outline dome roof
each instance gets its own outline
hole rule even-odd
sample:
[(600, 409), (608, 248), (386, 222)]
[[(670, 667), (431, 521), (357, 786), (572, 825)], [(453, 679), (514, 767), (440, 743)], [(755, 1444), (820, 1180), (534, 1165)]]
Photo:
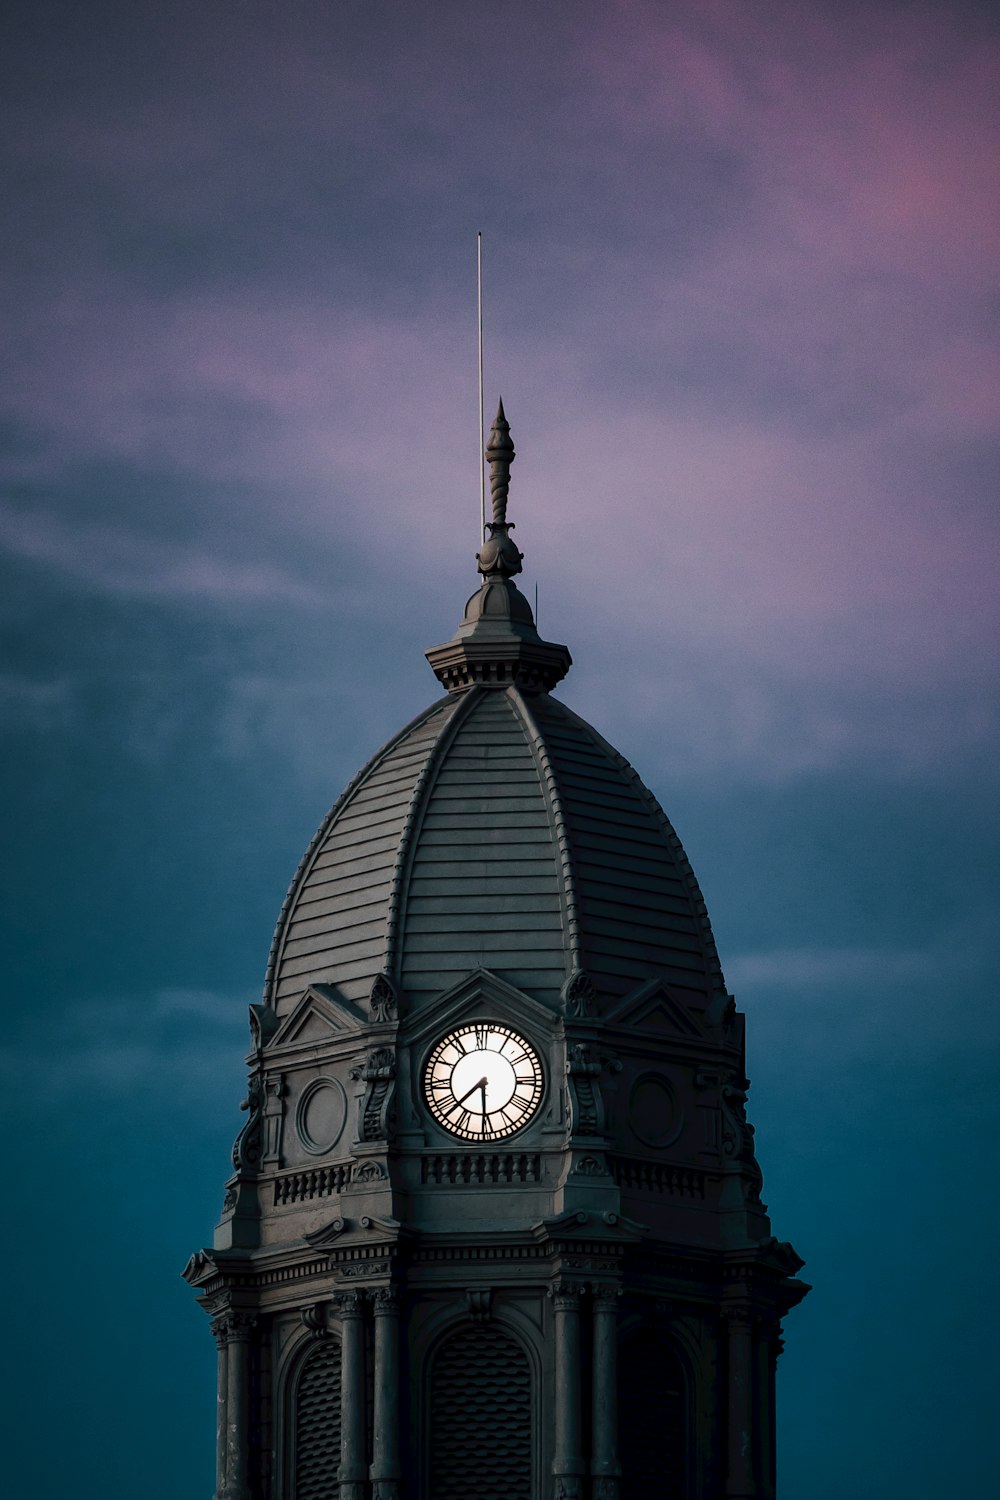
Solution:
[(283, 1017), (310, 984), (332, 985), (343, 999), (364, 1005), (378, 976), (387, 974), (414, 1010), (476, 969), (486, 969), (545, 1004), (561, 1007), (567, 986), (585, 975), (600, 1012), (653, 979), (664, 980), (698, 1006), (725, 989), (703, 899), (683, 849), (657, 802), (625, 760), (590, 726), (547, 692), (571, 665), (567, 648), (540, 640), (526, 599), (510, 581), (521, 565), (506, 522), (506, 481), (514, 451), (501, 407), (490, 440), (494, 518), (478, 563), (485, 578), (453, 640), (426, 653), (448, 692), (389, 742), (352, 781), (324, 821), (300, 865), (279, 918), (268, 969), (264, 1001)]
[(311, 982), (331, 983), (346, 1000), (365, 1002), (376, 976), (386, 972), (399, 983), (414, 1008), (472, 970), (485, 968), (543, 1002), (558, 1006), (563, 985), (578, 971), (590, 976), (602, 1006), (659, 976), (701, 1005), (724, 986), (703, 899), (683, 849), (657, 802), (624, 759), (576, 714), (548, 695), (478, 687), (436, 702), (378, 753), (348, 787), (320, 828), (295, 878), (275, 935), (266, 998), (283, 1016)]

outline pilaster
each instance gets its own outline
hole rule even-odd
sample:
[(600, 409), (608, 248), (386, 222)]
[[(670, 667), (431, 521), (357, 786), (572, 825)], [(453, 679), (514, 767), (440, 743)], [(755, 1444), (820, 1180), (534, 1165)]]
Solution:
[[(217, 1321), (224, 1331), (226, 1392), (224, 1458), (224, 1481), (220, 1492), (221, 1500), (250, 1500), (249, 1477), (250, 1432), (249, 1427), (249, 1368), (252, 1333), (257, 1320), (250, 1314), (232, 1311)], [(219, 1461), (221, 1454), (217, 1454), (217, 1465), (221, 1468)], [(220, 1357), (220, 1372), (224, 1363)]]
[(754, 1478), (757, 1435), (754, 1430), (753, 1391), (753, 1316), (749, 1306), (743, 1303), (733, 1303), (723, 1309), (723, 1325), (726, 1331), (728, 1376), (726, 1500), (758, 1500), (758, 1490)]
[(617, 1349), (618, 1342), (617, 1313), (619, 1289), (616, 1285), (600, 1283), (593, 1287), (592, 1308), (592, 1407), (591, 1500), (618, 1500), (620, 1487), (620, 1466), (618, 1454)]
[(211, 1331), (216, 1341), (217, 1353), (216, 1459), (216, 1484), (213, 1500), (225, 1500), (225, 1492), (227, 1461), (228, 1358), (228, 1324), (225, 1316), (212, 1320)]
[(398, 1500), (401, 1474), (399, 1452), (399, 1297), (394, 1287), (379, 1287), (373, 1295), (374, 1329), (374, 1384), (373, 1459), (370, 1472), (372, 1484), (372, 1500)]
[(581, 1449), (580, 1379), (580, 1315), (581, 1287), (572, 1281), (559, 1281), (550, 1290), (554, 1306), (555, 1398), (555, 1454), (553, 1460), (553, 1500), (582, 1500), (585, 1465)]
[(366, 1413), (364, 1301), (361, 1292), (350, 1292), (339, 1295), (338, 1302), (342, 1331), (341, 1430), (341, 1460), (338, 1473), (339, 1485), (339, 1500), (364, 1500), (368, 1474), (366, 1460)]

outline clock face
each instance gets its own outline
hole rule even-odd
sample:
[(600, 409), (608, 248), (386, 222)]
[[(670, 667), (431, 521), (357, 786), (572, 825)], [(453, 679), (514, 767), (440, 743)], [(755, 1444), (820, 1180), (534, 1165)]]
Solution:
[(495, 1140), (509, 1136), (522, 1127), (535, 1112), (541, 1100), (543, 1076), (539, 1057), (529, 1043), (511, 1029), (495, 1023), (479, 1023), (458, 1028), (441, 1039), (430, 1054), (424, 1073), (424, 1097), (434, 1117), (449, 1132), (468, 1141)]

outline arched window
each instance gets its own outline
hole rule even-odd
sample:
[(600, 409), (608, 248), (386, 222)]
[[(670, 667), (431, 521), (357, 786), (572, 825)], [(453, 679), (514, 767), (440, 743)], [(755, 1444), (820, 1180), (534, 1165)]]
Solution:
[(430, 1498), (436, 1500), (532, 1500), (532, 1380), (528, 1356), (517, 1340), (494, 1323), (466, 1325), (446, 1339), (433, 1357), (429, 1397)]
[(338, 1493), (337, 1473), (340, 1461), (341, 1427), (341, 1348), (339, 1340), (327, 1337), (319, 1341), (307, 1356), (295, 1383), (292, 1422), (294, 1434), (294, 1500), (336, 1500)]
[(622, 1469), (621, 1500), (646, 1500), (653, 1494), (660, 1500), (685, 1500), (687, 1493), (687, 1423), (684, 1379), (679, 1360), (666, 1342), (648, 1324), (628, 1333), (622, 1340), (619, 1358), (619, 1455)]

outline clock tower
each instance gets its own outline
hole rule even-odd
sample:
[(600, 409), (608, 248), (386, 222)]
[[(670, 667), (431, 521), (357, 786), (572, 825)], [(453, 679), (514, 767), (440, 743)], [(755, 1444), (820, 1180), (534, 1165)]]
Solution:
[(771, 1233), (747, 1114), (743, 1018), (726, 989), (703, 898), (680, 842), (658, 803), (624, 759), (552, 692), (572, 664), (567, 648), (540, 639), (528, 602), (512, 581), (522, 568), (506, 513), (513, 444), (501, 404), (489, 438), (492, 520), (477, 563), (483, 579), (451, 641), (426, 652), (445, 693), (381, 748), (338, 798), (303, 857), (277, 922), (262, 1001), (250, 1007), (249, 1095), (213, 1247), (194, 1254), (184, 1273), (210, 1317), (218, 1353), (217, 1500), (770, 1500), (774, 1495), (774, 1374), (783, 1315), (805, 1295), (796, 1253)]

